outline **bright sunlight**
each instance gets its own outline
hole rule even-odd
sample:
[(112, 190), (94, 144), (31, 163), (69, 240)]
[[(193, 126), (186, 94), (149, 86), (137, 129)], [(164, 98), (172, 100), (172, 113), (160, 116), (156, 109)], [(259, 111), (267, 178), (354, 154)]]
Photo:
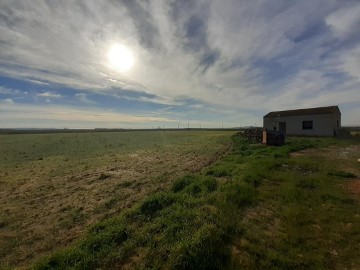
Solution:
[(114, 45), (109, 49), (107, 57), (111, 67), (122, 72), (124, 72), (128, 71), (133, 67), (134, 63), (134, 58), (132, 53), (128, 48), (121, 44), (118, 44)]

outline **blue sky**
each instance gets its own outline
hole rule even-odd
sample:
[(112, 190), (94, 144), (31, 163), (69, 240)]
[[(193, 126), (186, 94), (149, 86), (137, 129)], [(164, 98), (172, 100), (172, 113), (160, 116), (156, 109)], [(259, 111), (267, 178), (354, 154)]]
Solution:
[[(252, 125), (262, 125), (262, 118), (268, 111), (324, 106), (339, 105), (342, 115), (342, 125), (360, 125), (360, 2), (347, 0), (293, 0), (241, 1), (237, 0), (135, 1), (43, 1), (37, 0), (27, 1), (5, 0), (0, 2), (0, 128), (22, 127), (59, 128), (123, 128), (186, 127), (189, 123), (191, 127), (228, 127)], [(131, 53), (134, 63), (128, 70), (119, 70), (110, 63), (109, 52), (114, 45), (125, 46)]]

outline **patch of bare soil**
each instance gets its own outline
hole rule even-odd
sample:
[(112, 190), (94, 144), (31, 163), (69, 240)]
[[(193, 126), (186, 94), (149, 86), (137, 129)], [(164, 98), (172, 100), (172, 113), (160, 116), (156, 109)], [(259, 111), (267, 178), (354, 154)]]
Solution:
[(360, 200), (360, 178), (356, 178), (358, 179), (348, 180), (344, 185), (345, 189), (351, 194), (359, 200)]
[[(326, 158), (335, 162), (337, 169), (359, 176), (360, 174), (360, 168), (359, 164), (360, 154), (360, 145), (351, 145), (346, 147), (332, 147), (317, 149), (310, 149), (302, 150), (297, 152), (291, 153), (291, 157), (307, 156), (314, 157)], [(343, 184), (343, 186), (352, 196), (359, 200), (360, 200), (360, 178), (353, 179), (346, 179)]]
[(302, 156), (309, 156), (324, 157), (334, 159), (339, 159), (360, 158), (360, 146), (358, 145), (352, 145), (350, 146), (340, 148), (335, 146), (334, 146), (326, 148), (322, 148), (318, 149), (312, 148), (298, 151), (290, 154), (291, 157)]

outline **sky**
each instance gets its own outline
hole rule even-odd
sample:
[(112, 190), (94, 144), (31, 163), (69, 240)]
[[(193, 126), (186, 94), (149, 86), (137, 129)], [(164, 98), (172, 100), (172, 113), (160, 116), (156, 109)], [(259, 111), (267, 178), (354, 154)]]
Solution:
[[(360, 125), (360, 1), (342, 0), (186, 0), (179, 1), (171, 0), (134, 1), (130, 0), (87, 0), (50, 1), (34, 0), (0, 0), (0, 128), (129, 128), (232, 127), (256, 125), (261, 126), (264, 115), (270, 111), (338, 105), (342, 112), (342, 125)], [(124, 48), (125, 53), (113, 52), (114, 48)]]

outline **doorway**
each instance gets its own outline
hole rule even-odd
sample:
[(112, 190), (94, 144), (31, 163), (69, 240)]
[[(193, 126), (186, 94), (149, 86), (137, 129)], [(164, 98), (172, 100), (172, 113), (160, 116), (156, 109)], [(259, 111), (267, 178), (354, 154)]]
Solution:
[(279, 122), (279, 131), (286, 133), (286, 122)]

